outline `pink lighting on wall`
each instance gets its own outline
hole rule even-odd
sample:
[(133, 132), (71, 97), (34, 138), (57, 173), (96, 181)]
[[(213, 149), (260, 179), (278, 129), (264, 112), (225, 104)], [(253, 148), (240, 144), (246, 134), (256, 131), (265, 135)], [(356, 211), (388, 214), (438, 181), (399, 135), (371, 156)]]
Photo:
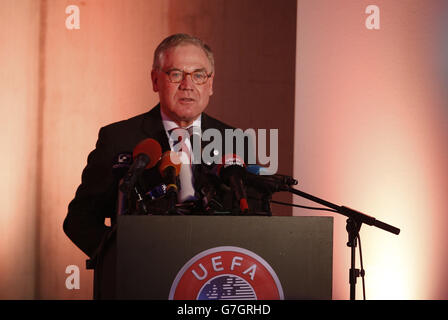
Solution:
[[(441, 91), (438, 66), (434, 59), (443, 44), (435, 36), (437, 23), (442, 17), (443, 1), (420, 2), (416, 1), (400, 2), (376, 1), (381, 17), (381, 30), (368, 30), (363, 23), (366, 18), (364, 3), (345, 1), (340, 2), (322, 1), (315, 3), (299, 1), (298, 12), (296, 96), (295, 155), (295, 174), (304, 190), (333, 202), (354, 208), (401, 229), (400, 235), (396, 236), (370, 226), (362, 226), (361, 235), (368, 299), (447, 299), (447, 288), (440, 281), (448, 277), (444, 266), (447, 256), (445, 248), (448, 238), (442, 226), (447, 226), (448, 201), (445, 195), (448, 188), (448, 137), (446, 111), (446, 95)], [(349, 249), (346, 245), (345, 217), (335, 214), (333, 298), (348, 299)], [(360, 278), (357, 287), (357, 299), (362, 298)], [(309, 214), (296, 209), (295, 215)]]

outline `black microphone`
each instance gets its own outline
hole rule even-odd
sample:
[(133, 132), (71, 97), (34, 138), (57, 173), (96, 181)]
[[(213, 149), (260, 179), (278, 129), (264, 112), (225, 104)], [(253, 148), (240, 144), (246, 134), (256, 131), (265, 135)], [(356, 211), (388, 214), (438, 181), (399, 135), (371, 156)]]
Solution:
[(162, 156), (159, 165), (159, 171), (161, 175), (164, 180), (166, 187), (166, 194), (168, 201), (168, 213), (171, 214), (176, 213), (177, 196), (178, 190), (177, 181), (177, 177), (181, 169), (181, 162), (179, 157), (176, 152), (172, 151), (166, 151)]
[(245, 174), (244, 162), (241, 158), (234, 154), (232, 154), (223, 156), (223, 163), (217, 167), (217, 172), (219, 176), (224, 182), (230, 186), (235, 196), (240, 208), (241, 212), (246, 213), (249, 211), (245, 186), (244, 186), (243, 182), (243, 178)]
[(132, 156), (133, 158), (133, 156), (132, 152), (120, 152), (122, 153), (118, 153), (114, 158), (114, 162), (112, 167), (113, 169), (128, 168), (130, 167), (133, 161)]
[(125, 175), (120, 185), (120, 190), (125, 193), (129, 193), (133, 189), (138, 178), (142, 173), (144, 169), (148, 169), (154, 167), (157, 163), (161, 155), (161, 147), (159, 143), (153, 139), (149, 138), (142, 141), (134, 148), (133, 155), (133, 162), (129, 169)]
[(298, 181), (290, 176), (279, 174), (272, 174), (265, 168), (258, 165), (248, 165), (246, 168), (248, 173), (250, 173), (246, 175), (246, 181), (251, 185), (255, 187), (263, 187), (271, 192), (288, 191), (290, 186), (297, 185)]
[(198, 191), (204, 210), (209, 213), (215, 210), (223, 211), (222, 210), (224, 207), (218, 193), (224, 187), (229, 191), (231, 191), (229, 187), (223, 184), (223, 183), (217, 174), (217, 170), (216, 165), (210, 165), (204, 164), (201, 166), (197, 166), (194, 171), (194, 175), (195, 187)]

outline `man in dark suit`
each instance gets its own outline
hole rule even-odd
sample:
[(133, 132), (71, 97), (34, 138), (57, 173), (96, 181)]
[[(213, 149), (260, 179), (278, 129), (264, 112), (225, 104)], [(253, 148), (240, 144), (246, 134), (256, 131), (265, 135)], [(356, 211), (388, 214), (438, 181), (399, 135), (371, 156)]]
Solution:
[[(113, 274), (114, 260), (105, 261), (104, 254), (105, 250), (111, 251), (109, 243), (116, 225), (117, 201), (120, 179), (124, 175), (113, 168), (117, 155), (132, 151), (143, 139), (152, 138), (159, 142), (163, 151), (172, 150), (175, 142), (169, 132), (176, 128), (199, 128), (203, 131), (211, 128), (216, 129), (224, 136), (224, 130), (233, 128), (203, 113), (213, 92), (214, 66), (213, 55), (209, 47), (198, 38), (183, 34), (176, 34), (165, 39), (155, 51), (153, 68), (151, 76), (154, 91), (159, 93), (160, 103), (148, 112), (126, 120), (111, 124), (100, 129), (96, 147), (88, 156), (87, 164), (82, 174), (82, 183), (77, 189), (75, 197), (70, 203), (63, 227), (65, 233), (78, 247), (96, 263), (91, 267), (101, 268), (110, 264), (108, 271)], [(187, 191), (179, 201), (196, 200), (199, 180), (191, 171), (192, 165), (180, 171), (188, 174), (184, 178), (182, 189)], [(94, 289), (96, 298), (113, 298), (113, 284), (97, 278), (97, 272), (95, 272), (95, 287), (101, 285), (101, 291), (111, 291), (110, 295), (99, 295), (98, 288)], [(157, 182), (157, 171), (146, 178), (153, 187)], [(104, 225), (107, 217), (111, 218), (111, 227)], [(102, 261), (98, 262), (100, 256)]]
[(139, 142), (147, 138), (152, 138), (160, 143), (163, 151), (172, 150), (172, 143), (169, 139), (169, 130), (175, 127), (186, 128), (193, 124), (199, 126), (203, 131), (209, 128), (215, 128), (222, 132), (227, 128), (231, 127), (203, 113), (213, 92), (214, 64), (213, 55), (209, 47), (198, 38), (183, 34), (176, 34), (165, 39), (155, 51), (153, 69), (151, 75), (154, 92), (158, 92), (161, 103), (148, 112), (130, 119), (111, 124), (100, 129), (96, 148), (89, 155), (87, 163), (82, 175), (82, 182), (68, 208), (68, 213), (64, 223), (64, 231), (79, 248), (89, 256), (93, 255), (106, 235), (110, 231), (110, 227), (105, 226), (104, 219), (110, 217), (113, 225), (115, 223), (118, 187), (120, 177), (115, 174), (113, 168), (114, 160), (118, 154), (125, 152), (131, 152)]

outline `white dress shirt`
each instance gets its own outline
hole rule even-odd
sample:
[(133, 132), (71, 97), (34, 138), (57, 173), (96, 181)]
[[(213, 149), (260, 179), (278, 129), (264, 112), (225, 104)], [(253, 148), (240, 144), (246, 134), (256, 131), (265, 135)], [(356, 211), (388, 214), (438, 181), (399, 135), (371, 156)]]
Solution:
[[(183, 142), (187, 150), (181, 153), (181, 161), (182, 161), (180, 173), (179, 174), (180, 186), (178, 194), (178, 202), (182, 203), (183, 202), (192, 200), (196, 200), (194, 186), (194, 180), (192, 168), (193, 158), (192, 146), (189, 137), (187, 137)], [(171, 138), (170, 133), (173, 129), (180, 128), (178, 124), (172, 120), (161, 110), (161, 115), (163, 124), (167, 137), (169, 141), (170, 149), (174, 151), (175, 150), (174, 145), (177, 141), (175, 141)], [(194, 134), (200, 132), (201, 124), (201, 115), (199, 115), (188, 128), (193, 126)]]

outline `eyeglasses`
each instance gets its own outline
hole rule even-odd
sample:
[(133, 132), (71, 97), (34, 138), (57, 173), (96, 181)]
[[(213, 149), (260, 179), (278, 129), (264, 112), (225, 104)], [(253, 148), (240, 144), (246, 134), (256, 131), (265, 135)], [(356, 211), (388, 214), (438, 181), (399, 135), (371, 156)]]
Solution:
[(190, 75), (193, 82), (198, 85), (202, 85), (203, 84), (211, 77), (212, 73), (208, 74), (205, 70), (200, 70), (194, 71), (189, 73), (181, 70), (180, 70), (175, 69), (167, 71), (162, 71), (168, 75), (170, 82), (175, 83), (179, 83), (188, 75)]

